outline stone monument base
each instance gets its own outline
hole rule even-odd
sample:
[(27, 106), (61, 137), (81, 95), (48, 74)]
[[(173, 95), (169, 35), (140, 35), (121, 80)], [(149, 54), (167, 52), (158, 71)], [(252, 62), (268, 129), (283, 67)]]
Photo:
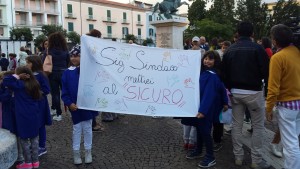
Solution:
[(157, 47), (175, 49), (183, 49), (183, 32), (186, 28), (186, 26), (189, 22), (187, 20), (175, 19), (170, 19), (166, 20), (162, 20), (150, 22), (150, 24), (156, 27), (156, 37), (157, 35), (156, 41), (156, 45)]
[(11, 167), (17, 159), (18, 154), (17, 145), (17, 141), (15, 135), (11, 134), (8, 130), (2, 129), (0, 127), (0, 169), (7, 169)]

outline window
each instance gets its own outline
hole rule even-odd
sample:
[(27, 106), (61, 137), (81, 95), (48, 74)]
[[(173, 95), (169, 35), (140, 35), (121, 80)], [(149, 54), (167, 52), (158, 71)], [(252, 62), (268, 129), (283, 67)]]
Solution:
[(149, 19), (148, 17), (149, 21), (152, 21), (152, 15), (149, 15)]
[(74, 31), (74, 23), (72, 22), (68, 22), (68, 31)]
[(149, 30), (149, 36), (153, 36), (154, 35), (154, 31), (151, 27)]
[(129, 34), (127, 33), (129, 32), (127, 27), (122, 27), (122, 34), (125, 39), (125, 35)]
[(56, 21), (56, 20), (55, 16), (52, 16), (51, 19), (51, 24), (57, 24)]
[(89, 19), (93, 19), (93, 8), (92, 7), (88, 7), (88, 11)]
[(108, 37), (112, 37), (112, 27), (111, 26), (107, 26), (107, 35)]
[(39, 0), (35, 0), (36, 4), (36, 10), (41, 10), (41, 1)]
[(126, 12), (123, 12), (123, 20), (126, 20), (127, 18)]
[(93, 24), (89, 24), (89, 31), (93, 29), (94, 29), (94, 25)]
[(141, 34), (141, 28), (138, 28), (138, 35), (140, 38)]
[(67, 4), (67, 10), (68, 14), (72, 14), (72, 5), (71, 4)]
[(42, 24), (42, 16), (40, 15), (36, 15), (36, 20), (37, 26), (41, 26)]
[(141, 20), (141, 15), (139, 13), (137, 16), (138, 22), (142, 21)]
[(107, 10), (107, 20), (110, 21), (111, 21), (111, 11), (109, 10)]
[(2, 13), (2, 9), (0, 9), (0, 23), (3, 23)]

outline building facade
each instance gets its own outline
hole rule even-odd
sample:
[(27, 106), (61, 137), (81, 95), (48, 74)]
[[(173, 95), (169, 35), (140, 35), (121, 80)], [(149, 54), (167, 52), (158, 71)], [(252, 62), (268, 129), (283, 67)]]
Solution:
[(41, 29), (42, 25), (47, 24), (58, 24), (58, 25), (62, 24), (61, 9), (61, 0), (0, 0), (0, 34), (3, 34), (3, 37), (10, 37), (9, 32), (10, 28), (15, 27), (15, 28), (22, 27), (27, 27), (31, 29), (35, 37), (41, 33)]
[(80, 35), (88, 33), (92, 29), (97, 29), (101, 31), (103, 38), (111, 39), (112, 38), (120, 39), (124, 39), (126, 34), (131, 34), (135, 35), (139, 39), (146, 39), (146, 17), (145, 13), (147, 9), (136, 6), (132, 4), (126, 4), (103, 0), (65, 0), (63, 3), (63, 16), (64, 20), (63, 27), (68, 31), (74, 31), (80, 34)]

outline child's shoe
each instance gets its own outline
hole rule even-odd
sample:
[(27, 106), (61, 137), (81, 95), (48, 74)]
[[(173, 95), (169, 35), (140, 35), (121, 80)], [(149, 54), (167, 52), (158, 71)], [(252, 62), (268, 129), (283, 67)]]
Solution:
[(56, 110), (55, 109), (51, 109), (50, 112), (50, 113), (52, 116), (56, 115)]
[(214, 166), (216, 163), (215, 159), (208, 159), (206, 158), (197, 165), (201, 168), (208, 168)]
[(32, 163), (24, 163), (26, 162), (19, 164), (15, 167), (18, 169), (32, 169), (33, 165), (32, 167)]
[(73, 152), (74, 164), (77, 165), (82, 164), (81, 155), (80, 154), (80, 150), (73, 150)]
[(85, 163), (87, 164), (92, 163), (92, 156), (91, 149), (87, 150), (85, 150)]
[(39, 151), (38, 152), (39, 154), (38, 155), (39, 157), (47, 153), (47, 149), (42, 147), (39, 147)]
[(40, 163), (39, 162), (39, 161), (32, 163), (33, 169), (39, 168)]
[(60, 115), (56, 116), (55, 117), (54, 115), (53, 120), (57, 121), (61, 121), (62, 120), (62, 116)]

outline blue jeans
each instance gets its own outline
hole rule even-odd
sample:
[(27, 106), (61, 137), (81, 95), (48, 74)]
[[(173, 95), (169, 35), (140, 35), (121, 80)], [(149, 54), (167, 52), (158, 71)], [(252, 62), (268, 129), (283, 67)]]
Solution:
[(53, 71), (49, 76), (49, 80), (51, 89), (52, 103), (52, 109), (56, 109), (57, 116), (61, 115), (62, 114), (61, 105), (60, 91), (61, 89), (61, 80), (63, 71)]
[(205, 144), (206, 150), (205, 158), (208, 159), (213, 160), (215, 159), (213, 151), (213, 140), (211, 136), (211, 134), (212, 122), (204, 118), (200, 119), (199, 118), (199, 122), (196, 128), (197, 132), (197, 146), (196, 151), (199, 151), (197, 152), (202, 153), (203, 142)]

